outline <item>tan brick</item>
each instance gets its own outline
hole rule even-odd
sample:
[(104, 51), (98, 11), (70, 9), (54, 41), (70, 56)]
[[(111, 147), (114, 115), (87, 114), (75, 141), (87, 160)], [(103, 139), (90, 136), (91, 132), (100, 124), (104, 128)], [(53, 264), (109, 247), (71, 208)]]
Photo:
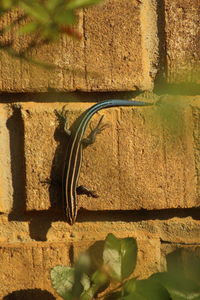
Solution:
[(200, 195), (200, 130), (199, 123), (200, 113), (200, 109), (198, 104), (198, 100), (193, 104), (192, 111), (193, 115), (194, 133), (194, 143), (193, 143), (195, 159), (196, 170), (197, 182), (197, 189), (199, 197)]
[(14, 173), (13, 166), (15, 158), (16, 157), (11, 158), (11, 153), (13, 149), (14, 148), (9, 148), (13, 145), (11, 139), (13, 136), (13, 128), (12, 126), (13, 124), (11, 116), (9, 114), (9, 108), (4, 105), (0, 105), (0, 141), (1, 139), (0, 148), (0, 164), (1, 168), (0, 177), (0, 212), (2, 212), (7, 213), (11, 211), (13, 202), (13, 197), (12, 176), (15, 175), (10, 173), (12, 169)]
[[(69, 244), (63, 243), (46, 244), (38, 243), (17, 244), (0, 244), (0, 260), (1, 264), (0, 281), (0, 294), (1, 298), (10, 294), (15, 291), (19, 294), (19, 298), (21, 293), (21, 299), (23, 294), (26, 295), (25, 291), (32, 290), (33, 294), (35, 289), (40, 289), (43, 291), (47, 291), (51, 294), (56, 296), (56, 299), (62, 299), (56, 295), (51, 285), (49, 274), (51, 268), (57, 265), (69, 265)], [(25, 299), (32, 299), (31, 294)]]
[(158, 239), (148, 239), (146, 240), (138, 240), (138, 256), (136, 268), (134, 272), (134, 276), (138, 277), (139, 279), (143, 279), (148, 277), (154, 273), (161, 271), (160, 266), (160, 240)]
[(26, 180), (27, 178), (26, 193), (27, 201), (26, 206), (27, 210), (42, 210), (50, 208), (51, 206), (55, 206), (57, 200), (56, 195), (49, 197), (49, 185), (41, 183), (51, 177), (51, 169), (53, 164), (55, 179), (62, 161), (54, 161), (54, 157), (56, 150), (56, 146), (57, 144), (54, 138), (54, 133), (56, 126), (56, 117), (54, 113), (54, 107), (52, 105), (34, 104), (23, 105), (22, 113), (22, 117), (24, 124), (24, 132), (25, 142), (24, 146), (26, 159)]
[[(138, 224), (138, 226), (141, 230), (141, 232), (149, 232), (158, 235), (163, 243), (190, 244), (200, 243), (200, 224), (199, 219), (195, 220), (191, 217), (176, 217), (170, 218), (169, 212), (166, 212), (165, 215), (166, 221), (160, 221), (157, 220), (153, 221), (145, 221)], [(164, 216), (155, 211), (155, 218), (159, 218)], [(195, 216), (199, 216), (199, 211), (197, 211)], [(183, 216), (187, 213), (185, 212)]]
[(173, 83), (189, 82), (194, 83), (199, 83), (199, 77), (200, 67), (199, 62), (200, 58), (199, 49), (200, 43), (199, 45), (200, 37), (199, 22), (200, 4), (199, 0), (164, 0), (165, 4), (166, 26), (165, 30), (166, 32), (166, 46), (168, 78), (168, 82)]
[[(72, 91), (76, 90), (93, 91), (149, 89), (151, 90), (156, 71), (155, 68), (157, 57), (157, 52), (156, 23), (154, 19), (155, 13), (155, 0), (148, 1), (149, 5), (144, 5), (136, 0), (107, 0), (102, 4), (79, 12), (79, 18), (78, 29), (82, 36), (81, 41), (75, 41), (69, 38), (63, 37), (58, 43), (51, 46), (45, 46), (33, 51), (33, 55), (39, 60), (55, 63), (59, 67), (55, 70), (43, 70), (35, 66), (29, 64), (9, 57), (4, 53), (1, 54), (0, 62), (1, 70), (0, 90), (13, 92), (36, 91), (48, 91), (53, 88), (57, 91)], [(6, 40), (15, 37), (15, 49), (24, 48), (28, 42), (24, 36), (16, 37), (16, 29), (6, 35)], [(16, 18), (18, 14), (16, 11), (11, 15), (9, 15), (1, 22), (5, 25), (10, 23), (12, 19)]]
[[(155, 211), (153, 215), (151, 215), (152, 220), (138, 220), (138, 215), (140, 219), (150, 218), (147, 213), (140, 213), (134, 214), (130, 212), (128, 216), (124, 216), (124, 221), (120, 221), (119, 214), (123, 215), (123, 211), (116, 215), (116, 212), (110, 212), (110, 215), (115, 216), (115, 221), (110, 221), (109, 214), (105, 219), (100, 221), (98, 218), (98, 213), (94, 214), (94, 218), (93, 222), (87, 220), (78, 222), (74, 225), (70, 227), (67, 223), (61, 222), (54, 222), (49, 230), (47, 237), (49, 242), (57, 241), (62, 238), (68, 240), (75, 242), (85, 241), (82, 243), (87, 246), (96, 240), (104, 240), (107, 234), (111, 232), (112, 233), (119, 237), (131, 236), (140, 240), (153, 240), (160, 239), (164, 243), (191, 244), (200, 243), (200, 224), (199, 220), (194, 220), (195, 215), (192, 217), (185, 217), (188, 212), (182, 212), (179, 217), (172, 217), (179, 213), (171, 213), (168, 211), (161, 213), (161, 211)], [(198, 218), (199, 212), (197, 210), (196, 217)], [(87, 212), (86, 215), (85, 219), (87, 219)]]
[[(112, 209), (125, 210), (145, 208), (151, 210), (156, 209), (199, 206), (196, 190), (196, 175), (194, 155), (194, 151), (192, 145), (193, 141), (192, 130), (192, 116), (189, 108), (182, 112), (182, 117), (184, 121), (184, 128), (182, 136), (171, 139), (170, 134), (163, 124), (163, 120), (157, 117), (156, 108), (132, 109), (122, 108), (116, 117), (117, 123), (115, 124), (117, 133), (113, 138), (118, 146), (111, 146), (113, 153), (117, 158), (114, 168), (112, 164), (112, 157), (105, 163), (106, 156), (100, 155), (98, 159), (93, 160), (94, 155), (88, 155), (88, 168), (90, 171), (92, 181), (98, 183), (98, 191), (102, 198), (94, 199), (87, 199), (86, 196), (80, 197), (80, 206), (87, 209), (94, 210), (100, 209), (108, 210)], [(109, 139), (105, 137), (100, 153), (109, 153), (106, 144), (110, 147)], [(94, 165), (100, 170), (102, 172), (95, 172)], [(84, 159), (87, 162), (87, 152)], [(84, 175), (84, 183), (87, 175), (83, 173)], [(100, 147), (100, 140), (96, 147)], [(88, 149), (89, 153), (91, 154), (92, 149)]]
[[(180, 112), (183, 120), (183, 131), (182, 136), (171, 139), (170, 134), (155, 111), (158, 108), (126, 108), (105, 110), (105, 121), (110, 123), (111, 127), (107, 129), (98, 137), (96, 143), (84, 150), (83, 161), (79, 183), (97, 191), (100, 197), (95, 199), (82, 195), (78, 196), (79, 208), (84, 208), (88, 210), (138, 210), (142, 208), (150, 210), (157, 209), (198, 207), (199, 203), (196, 188), (196, 163), (194, 157), (193, 141), (192, 114), (189, 106)], [(27, 182), (26, 189), (28, 210), (45, 210), (51, 207), (58, 208), (61, 201), (61, 189), (55, 186), (50, 188), (41, 182), (52, 175), (58, 181), (62, 176), (63, 159), (65, 151), (65, 137), (54, 132), (57, 125), (54, 109), (61, 108), (61, 104), (24, 104), (22, 114), (24, 122), (25, 137), (26, 173)], [(69, 124), (77, 117), (90, 105), (70, 103), (66, 105), (69, 112)], [(93, 126), (99, 119), (100, 112), (94, 117)]]
[(198, 201), (196, 198), (196, 186), (195, 171), (194, 152), (192, 147), (193, 139), (191, 134), (192, 130), (192, 116), (189, 108), (181, 112), (181, 117), (183, 120), (183, 128), (181, 136), (174, 136), (166, 126), (163, 119), (159, 117), (157, 108), (142, 110), (122, 110), (118, 140), (119, 146), (119, 163), (121, 190), (121, 198), (120, 209), (127, 209), (132, 205), (137, 209), (142, 208), (151, 209), (156, 209), (182, 207), (198, 206)]

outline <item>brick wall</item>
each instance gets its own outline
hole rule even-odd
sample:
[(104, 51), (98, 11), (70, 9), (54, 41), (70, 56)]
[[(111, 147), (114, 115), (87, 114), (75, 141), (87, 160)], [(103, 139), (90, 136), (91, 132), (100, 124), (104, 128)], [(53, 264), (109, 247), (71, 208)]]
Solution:
[[(198, 75), (199, 71), (199, 32), (200, 0), (106, 0), (103, 5), (85, 10), (80, 12), (78, 26), (82, 37), (81, 41), (64, 38), (56, 45), (37, 50), (37, 57), (57, 64), (61, 67), (53, 71), (43, 70), (35, 66), (8, 57), (5, 53), (1, 53), (0, 62), (1, 75), (0, 84), (0, 160), (1, 164), (0, 183), (0, 299), (60, 299), (52, 290), (49, 278), (49, 269), (58, 264), (69, 264), (83, 251), (95, 242), (104, 239), (110, 231), (119, 237), (131, 236), (137, 238), (139, 249), (139, 257), (135, 275), (144, 278), (155, 272), (163, 270), (165, 263), (165, 255), (177, 247), (197, 249), (200, 244), (200, 190), (199, 186), (200, 162), (199, 155), (200, 147), (200, 92)], [(79, 195), (79, 211), (76, 224), (71, 226), (63, 220), (61, 209), (61, 186), (50, 186), (41, 183), (48, 177), (59, 181), (62, 175), (62, 168), (66, 142), (65, 137), (59, 132), (55, 109), (60, 109), (66, 104), (70, 124), (87, 108), (101, 99), (134, 97), (140, 93), (136, 98), (152, 102), (162, 94), (170, 101), (174, 101), (177, 92), (180, 102), (184, 99), (187, 104), (177, 114), (182, 125), (182, 134), (173, 138), (156, 111), (157, 107), (139, 108), (112, 108), (96, 114), (93, 119), (94, 124), (103, 113), (106, 121), (111, 126), (97, 137), (97, 142), (85, 150), (79, 182), (97, 191), (100, 196), (97, 200)], [(20, 36), (16, 42), (17, 47), (22, 47), (26, 41)], [(3, 21), (9, 23), (13, 16), (9, 16)]]

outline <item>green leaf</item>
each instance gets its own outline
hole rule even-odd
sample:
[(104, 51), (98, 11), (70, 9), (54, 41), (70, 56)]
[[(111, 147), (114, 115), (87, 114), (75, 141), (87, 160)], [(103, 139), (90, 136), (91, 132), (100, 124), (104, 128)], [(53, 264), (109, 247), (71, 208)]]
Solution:
[[(124, 292), (125, 296), (120, 299), (127, 300), (171, 300), (171, 298), (169, 294), (165, 288), (160, 284), (157, 282), (153, 282), (152, 280), (146, 279), (148, 280), (133, 281), (133, 286), (132, 290), (130, 286), (131, 285), (131, 281), (129, 284), (128, 289), (124, 287)], [(133, 292), (128, 295), (127, 296), (127, 292), (132, 291)]]
[(74, 269), (69, 267), (61, 266), (57, 266), (52, 269), (50, 274), (53, 287), (57, 292), (60, 296), (67, 300), (69, 299), (70, 300), (72, 299), (72, 289), (74, 282)]
[(12, 0), (2, 0), (1, 2), (1, 6), (4, 7), (2, 8), (6, 10), (11, 8), (13, 5), (14, 4)]
[[(118, 300), (123, 299), (121, 295), (121, 292), (114, 292), (105, 296), (104, 300)], [(133, 298), (132, 300), (134, 300)]]
[(30, 16), (34, 18), (40, 22), (44, 24), (45, 23), (50, 23), (51, 21), (50, 16), (46, 7), (36, 2), (31, 2), (29, 3), (21, 1), (20, 0), (19, 5), (29, 16)]
[(171, 296), (171, 300), (200, 300), (200, 285), (186, 278), (180, 276), (180, 274), (175, 274), (164, 272), (162, 273), (158, 273), (151, 276), (150, 278), (156, 282), (162, 284), (162, 286), (166, 288)]
[(57, 26), (43, 26), (42, 31), (41, 29), (41, 34), (43, 38), (44, 39), (50, 41), (48, 42), (53, 41), (54, 41), (58, 39), (59, 35), (59, 32)]
[(32, 33), (36, 31), (38, 27), (38, 24), (34, 22), (31, 22), (21, 27), (18, 32), (19, 32), (20, 36), (22, 34)]
[(47, 2), (46, 0), (46, 5), (47, 9), (51, 10), (49, 11), (54, 11), (55, 8), (61, 4), (63, 4), (64, 1), (62, 0), (48, 0)]
[(63, 24), (68, 25), (73, 24), (75, 23), (77, 19), (75, 14), (74, 11), (70, 10), (62, 10), (55, 14), (54, 19), (55, 22), (59, 24)]
[(94, 5), (100, 2), (102, 0), (73, 0), (69, 1), (69, 2), (66, 7), (68, 9), (74, 9), (81, 8), (89, 6)]
[(136, 240), (132, 238), (117, 239), (113, 234), (109, 234), (106, 238), (104, 247), (103, 256), (104, 264), (107, 271), (110, 277), (115, 280), (119, 282), (120, 282), (126, 278), (132, 273), (134, 269), (136, 264), (137, 252), (137, 247)]
[(84, 274), (88, 271), (90, 264), (90, 259), (86, 252), (79, 257), (79, 258), (76, 264), (75, 263), (74, 274), (74, 283), (72, 289), (72, 294), (75, 299), (78, 299), (82, 292), (88, 290), (90, 287), (90, 281), (86, 275)]
[[(66, 300), (72, 300), (74, 296), (73, 293), (73, 289), (75, 282), (75, 269), (70, 267), (62, 266), (57, 266), (52, 269), (50, 274), (52, 283), (52, 285), (59, 295), (62, 297)], [(84, 289), (88, 289), (90, 285), (89, 277), (85, 274), (84, 273), (80, 281), (81, 289), (80, 293), (84, 291)]]
[(136, 280), (137, 279), (133, 278), (129, 280), (124, 284), (123, 288), (124, 294), (130, 294), (134, 292), (135, 292), (136, 288)]
[(88, 300), (93, 299), (94, 294), (92, 288), (88, 289), (87, 291), (83, 292), (80, 298), (80, 300)]
[(103, 272), (101, 270), (97, 270), (92, 276), (91, 278), (92, 284), (90, 288), (85, 292), (81, 295), (81, 300), (88, 300), (93, 298), (93, 297), (96, 293), (101, 291), (101, 292), (107, 288), (109, 280), (108, 276)]

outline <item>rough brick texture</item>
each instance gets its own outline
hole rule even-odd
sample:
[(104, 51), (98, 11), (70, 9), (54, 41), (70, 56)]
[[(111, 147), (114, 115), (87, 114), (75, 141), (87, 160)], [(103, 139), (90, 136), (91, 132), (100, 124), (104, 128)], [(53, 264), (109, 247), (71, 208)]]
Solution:
[(199, 63), (200, 59), (199, 49), (200, 45), (200, 28), (199, 24), (200, 18), (200, 4), (199, 0), (165, 0), (165, 5), (166, 29), (165, 27), (166, 35), (166, 54), (168, 69), (168, 81), (171, 83), (179, 83), (184, 82), (199, 83), (199, 77), (200, 67)]
[[(0, 220), (0, 234), (7, 235), (7, 240), (1, 241), (0, 250), (0, 256), (1, 268), (0, 277), (1, 281), (0, 288), (0, 294), (2, 298), (8, 296), (19, 297), (15, 299), (36, 299), (40, 296), (45, 300), (54, 295), (57, 299), (61, 300), (54, 292), (50, 284), (49, 275), (50, 269), (56, 265), (70, 265), (72, 259), (76, 259), (80, 253), (88, 249), (95, 259), (97, 264), (102, 248), (102, 242), (108, 233), (113, 232), (119, 239), (127, 236), (137, 238), (138, 246), (138, 257), (136, 269), (134, 274), (140, 278), (146, 278), (152, 273), (164, 270), (166, 269), (165, 255), (170, 253), (178, 247), (188, 248), (199, 251), (200, 237), (199, 232), (200, 223), (191, 218), (173, 218), (166, 220), (136, 221), (129, 219), (129, 222), (115, 221), (113, 227), (113, 222), (103, 221), (77, 223), (72, 227), (63, 222), (53, 222), (48, 232), (47, 236), (48, 242), (42, 243), (30, 239), (31, 232), (28, 229), (27, 225), (22, 225), (23, 222), (9, 222), (9, 227), (5, 219), (1, 215)], [(45, 218), (37, 218), (34, 225), (36, 231), (38, 222), (43, 223)], [(30, 223), (34, 221), (34, 217), (32, 217)], [(19, 236), (21, 236), (21, 243), (19, 243)], [(25, 243), (26, 237), (29, 238)]]
[[(180, 112), (183, 126), (181, 136), (170, 138), (170, 133), (162, 120), (156, 107), (108, 109), (104, 111), (105, 119), (111, 126), (98, 136), (95, 144), (85, 149), (79, 183), (97, 191), (100, 197), (95, 199), (82, 195), (78, 196), (79, 208), (84, 208), (88, 210), (133, 210), (146, 209), (150, 210), (157, 209), (199, 207), (198, 195), (196, 187), (197, 181), (196, 173), (198, 169), (193, 146), (193, 128), (192, 123), (193, 117), (191, 108), (188, 106)], [(66, 141), (65, 135), (60, 133), (57, 128), (58, 124), (54, 110), (63, 108), (60, 104), (24, 104), (21, 109), (24, 126), (24, 148), (26, 167), (26, 210), (46, 210), (50, 208), (58, 209), (61, 201), (61, 190), (59, 184), (50, 186), (42, 183), (47, 177), (57, 181), (61, 180)], [(68, 103), (66, 107), (70, 125), (90, 104), (84, 104)], [(94, 117), (92, 123), (94, 127), (100, 118), (101, 112)]]
[[(47, 290), (52, 294), (54, 291), (50, 284), (49, 274), (51, 267), (58, 265), (69, 265), (69, 245), (62, 243), (46, 244), (44, 245), (36, 243), (23, 245), (17, 244), (0, 244), (0, 259), (1, 265), (6, 267), (1, 268), (0, 277), (0, 296), (3, 300), (3, 296), (12, 297), (16, 299), (34, 299), (36, 295), (40, 295), (42, 299), (50, 299)], [(63, 299), (57, 296), (57, 299)]]
[[(137, 239), (138, 247), (138, 260), (134, 275), (142, 279), (154, 273), (166, 269), (166, 256), (178, 248), (184, 248), (183, 260), (188, 249), (199, 254), (200, 240), (200, 132), (199, 51), (199, 22), (200, 0), (105, 0), (101, 5), (79, 11), (78, 29), (83, 38), (79, 42), (63, 36), (56, 45), (41, 47), (33, 53), (39, 60), (45, 60), (58, 65), (57, 69), (48, 71), (12, 58), (1, 51), (0, 64), (1, 71), (0, 86), (0, 114), (0, 255), (0, 298), (4, 300), (17, 299), (33, 300), (38, 299), (51, 300), (60, 299), (52, 289), (49, 277), (50, 269), (58, 264), (69, 265), (74, 262), (80, 253), (89, 248), (97, 262), (105, 237), (111, 232), (120, 238), (129, 236)], [(124, 99), (138, 91), (145, 91), (143, 98), (152, 102), (159, 97), (150, 92), (154, 87), (158, 87), (161, 77), (164, 89), (169, 84), (194, 83), (195, 92), (190, 84), (186, 97), (165, 95), (166, 105), (162, 106), (162, 100), (157, 107), (113, 108), (98, 112), (92, 119), (93, 128), (104, 113), (104, 122), (111, 125), (97, 137), (96, 143), (84, 150), (83, 159), (79, 182), (98, 193), (99, 198), (94, 199), (78, 195), (78, 214), (76, 223), (71, 227), (63, 217), (61, 201), (61, 181), (67, 138), (60, 128), (55, 111), (61, 110), (65, 103), (69, 125), (96, 100), (112, 98)], [(28, 40), (23, 36), (18, 36), (15, 41), (15, 49), (21, 49), (27, 45)], [(16, 11), (3, 17), (1, 25), (9, 24), (20, 13)], [(10, 40), (17, 33), (13, 29), (6, 33), (5, 40)], [(48, 179), (53, 180), (52, 184), (44, 183)], [(71, 91), (86, 91), (89, 93), (77, 92), (67, 93)], [(103, 91), (115, 93), (91, 93)], [(180, 105), (170, 105), (178, 101)]]
[[(60, 67), (54, 71), (45, 71), (37, 68), (26, 63), (15, 60), (3, 53), (1, 56), (1, 71), (0, 90), (5, 91), (13, 91), (17, 92), (26, 91), (47, 91), (50, 89), (65, 91), (82, 90), (87, 91), (123, 90), (148, 89), (152, 87), (155, 74), (154, 67), (156, 59), (156, 42), (153, 38), (151, 43), (144, 43), (156, 28), (145, 23), (141, 26), (141, 15), (144, 17), (149, 14), (154, 14), (155, 10), (155, 5), (147, 7), (135, 0), (106, 0), (103, 4), (80, 12), (78, 28), (82, 37), (81, 41), (74, 41), (69, 38), (63, 37), (58, 44), (39, 49), (33, 53), (39, 59), (54, 63)], [(27, 39), (20, 37), (15, 40), (15, 49), (24, 48), (27, 44)], [(16, 12), (4, 20), (4, 25), (16, 17)], [(17, 33), (14, 31), (6, 36), (7, 39), (11, 38)]]

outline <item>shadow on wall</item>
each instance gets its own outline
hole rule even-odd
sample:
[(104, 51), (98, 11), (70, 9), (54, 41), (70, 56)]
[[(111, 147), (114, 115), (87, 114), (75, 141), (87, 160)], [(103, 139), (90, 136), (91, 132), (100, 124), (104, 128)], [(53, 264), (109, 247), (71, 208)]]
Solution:
[(2, 299), (5, 300), (36, 300), (40, 299), (45, 300), (54, 300), (56, 299), (52, 294), (47, 291), (38, 289), (26, 289), (28, 290), (23, 290), (15, 291), (9, 294)]
[[(12, 116), (8, 119), (7, 123), (7, 127), (9, 131), (10, 137), (11, 161), (12, 180), (13, 186), (13, 204), (12, 211), (9, 215), (9, 220), (12, 221), (26, 222), (30, 222), (29, 229), (31, 238), (38, 241), (47, 241), (46, 235), (53, 221), (63, 220), (62, 212), (61, 207), (61, 201), (55, 203), (55, 199), (59, 199), (59, 195), (61, 195), (61, 188), (59, 185), (58, 188), (54, 185), (49, 185), (49, 189), (51, 205), (51, 209), (40, 212), (34, 213), (36, 212), (26, 212), (26, 169), (25, 164), (24, 141), (24, 127), (20, 106), (12, 106), (13, 112)], [(57, 129), (55, 133), (55, 138), (59, 140), (59, 147), (55, 155), (60, 155), (64, 152), (65, 140), (61, 145), (62, 137), (58, 133)], [(57, 180), (53, 179), (55, 171), (54, 168), (52, 166), (51, 177), (52, 182)], [(62, 166), (60, 166), (58, 173), (62, 174), (60, 170)], [(55, 165), (53, 160), (52, 165)], [(53, 158), (58, 160), (57, 157)], [(18, 125), (16, 128), (16, 123)], [(62, 148), (60, 151), (60, 146)]]

